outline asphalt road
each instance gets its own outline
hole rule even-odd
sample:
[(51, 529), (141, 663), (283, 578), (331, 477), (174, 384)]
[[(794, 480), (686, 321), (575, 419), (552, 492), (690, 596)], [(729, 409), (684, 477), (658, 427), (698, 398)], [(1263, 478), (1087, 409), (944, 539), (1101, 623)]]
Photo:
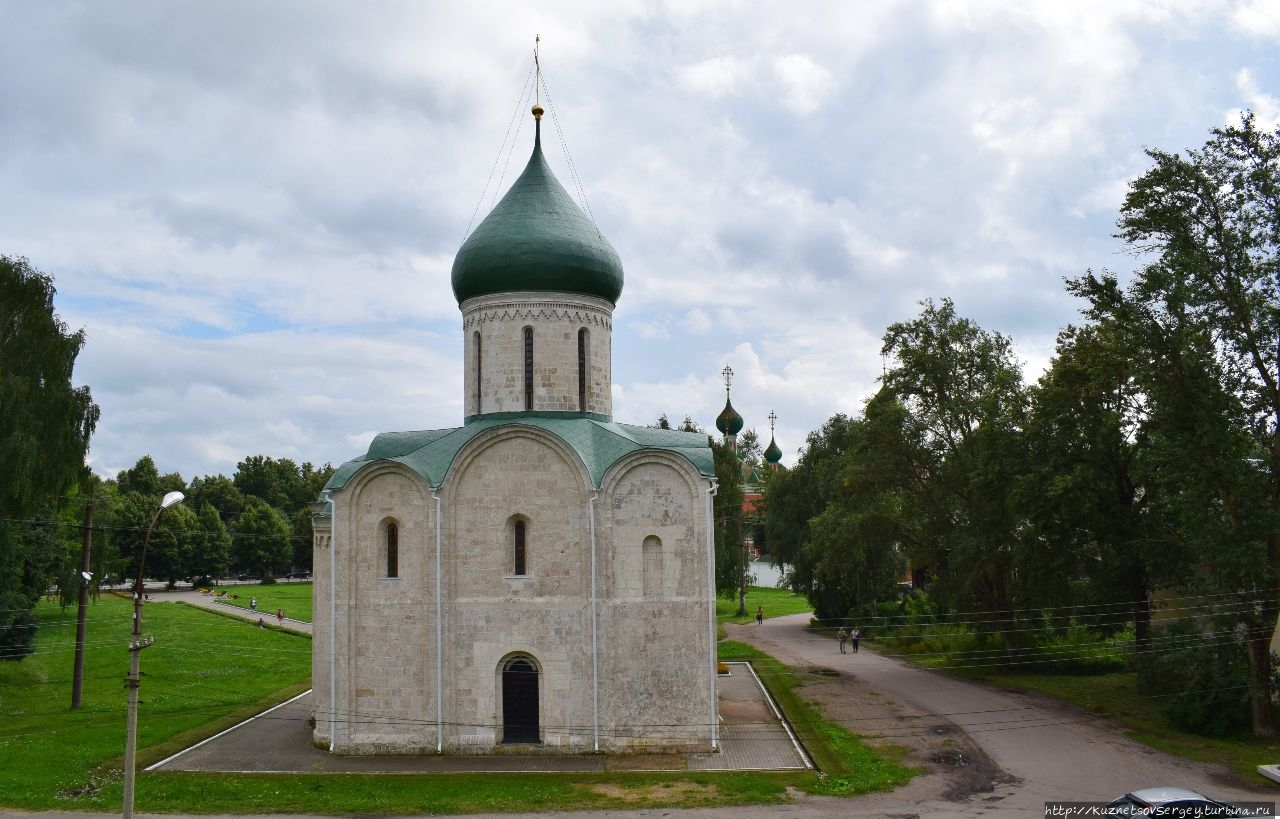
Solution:
[(961, 728), (1002, 772), (990, 793), (977, 793), (958, 803), (936, 801), (896, 803), (892, 795), (854, 800), (854, 804), (874, 801), (878, 810), (904, 815), (1007, 817), (1042, 816), (1046, 801), (1106, 801), (1133, 789), (1176, 784), (1228, 801), (1277, 801), (1280, 791), (1260, 778), (1257, 787), (1232, 782), (1226, 771), (1169, 756), (1125, 738), (1109, 724), (1073, 708), (1060, 706), (1037, 696), (1013, 693), (915, 668), (864, 649), (857, 654), (840, 654), (835, 639), (807, 631), (808, 614), (769, 619), (757, 629), (750, 641), (787, 663), (803, 666), (822, 666), (857, 676), (883, 694), (912, 704), (916, 709), (947, 719)]

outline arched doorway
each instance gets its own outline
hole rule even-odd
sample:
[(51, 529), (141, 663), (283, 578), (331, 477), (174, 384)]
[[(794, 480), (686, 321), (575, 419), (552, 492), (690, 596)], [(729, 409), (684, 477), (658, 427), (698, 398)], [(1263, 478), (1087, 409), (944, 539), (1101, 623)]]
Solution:
[(529, 657), (517, 656), (508, 660), (502, 669), (503, 743), (540, 743), (539, 716), (539, 675), (536, 667)]

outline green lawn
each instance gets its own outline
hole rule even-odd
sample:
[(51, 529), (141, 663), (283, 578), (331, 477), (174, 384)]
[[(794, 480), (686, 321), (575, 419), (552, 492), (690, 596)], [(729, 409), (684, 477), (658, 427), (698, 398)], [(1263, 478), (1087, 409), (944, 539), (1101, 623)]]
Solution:
[(748, 587), (746, 598), (746, 615), (741, 617), (737, 616), (739, 600), (736, 594), (732, 599), (717, 597), (717, 618), (719, 623), (745, 623), (754, 621), (757, 606), (763, 606), (765, 618), (808, 612), (812, 611), (812, 607), (804, 597), (797, 595), (786, 589), (759, 587)]
[[(120, 764), (123, 757), (127, 698), (122, 682), (128, 673), (132, 607), (129, 600), (106, 594), (88, 610), (82, 708), (70, 711), (76, 612), (74, 607), (61, 612), (55, 603), (42, 603), (37, 610), (41, 623), (36, 653), (19, 662), (0, 662), (0, 805), (32, 810), (116, 808), (121, 804)], [(309, 639), (278, 631), (253, 628), (249, 623), (216, 616), (187, 605), (153, 602), (144, 607), (144, 634), (154, 636), (155, 644), (143, 650), (138, 743), (140, 763), (149, 764), (185, 745), (185, 735), (209, 735), (287, 694), (305, 690), (309, 680), (311, 647)], [(139, 809), (148, 809), (147, 787), (139, 785)]]
[[(790, 788), (830, 794), (858, 793), (895, 786), (912, 774), (826, 721), (795, 696), (795, 678), (777, 662), (745, 646), (723, 645), (727, 658), (749, 658), (762, 665), (771, 690), (793, 714), (811, 750), (830, 776), (810, 772), (628, 773), (543, 775), (479, 774), (402, 776), (143, 773), (138, 777), (137, 810), (146, 812), (221, 813), (344, 813), (365, 814), (468, 813), (509, 810), (629, 809), (784, 803)], [(45, 602), (36, 610), (42, 624), (36, 653), (19, 663), (0, 663), (0, 806), (30, 810), (116, 810), (120, 806), (126, 699), (122, 681), (127, 672), (131, 606), (127, 600), (109, 595), (90, 606), (83, 709), (69, 711), (75, 613)], [(307, 688), (311, 646), (306, 636), (254, 628), (251, 623), (182, 604), (153, 602), (144, 609), (144, 632), (157, 638), (144, 653), (138, 759), (143, 767)], [(765, 590), (771, 597), (759, 597), (769, 608), (782, 608), (775, 591)], [(265, 590), (302, 591), (302, 584)]]
[(226, 598), (226, 603), (248, 609), (253, 598), (257, 599), (257, 610), (267, 615), (273, 615), (279, 609), (283, 609), (286, 616), (292, 619), (305, 622), (312, 622), (312, 582), (301, 582), (297, 583), (257, 584), (222, 587), (218, 588), (236, 596)]

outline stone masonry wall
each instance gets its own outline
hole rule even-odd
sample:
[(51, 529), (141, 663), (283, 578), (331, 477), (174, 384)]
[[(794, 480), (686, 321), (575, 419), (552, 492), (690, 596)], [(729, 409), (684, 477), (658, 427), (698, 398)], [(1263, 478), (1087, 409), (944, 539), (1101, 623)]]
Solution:
[[(450, 748), (483, 752), (501, 741), (502, 714), (500, 668), (503, 659), (516, 654), (528, 655), (540, 670), (539, 702), (543, 744), (549, 748), (581, 748), (581, 732), (571, 726), (591, 726), (589, 599), (589, 536), (584, 472), (565, 448), (549, 435), (508, 427), (497, 434), (479, 437), (459, 457), (444, 496), (449, 534), (446, 569), (451, 613), (446, 657)], [(514, 575), (512, 519), (526, 522), (527, 563), (525, 576)]]
[[(601, 646), (601, 717), (614, 748), (708, 750), (710, 746), (714, 678), (711, 671), (708, 613), (714, 602), (707, 590), (705, 499), (706, 479), (697, 477), (687, 462), (666, 454), (642, 454), (615, 468), (607, 481), (599, 528), (606, 542), (601, 554), (607, 582), (597, 620)], [(661, 550), (660, 561), (644, 554), (644, 542), (656, 538)], [(646, 583), (645, 572), (660, 572)]]
[[(597, 635), (600, 749), (609, 751), (708, 750), (714, 690), (707, 616), (714, 602), (707, 590), (705, 499), (707, 482), (682, 458), (669, 453), (638, 452), (612, 467), (595, 502), (583, 464), (563, 442), (544, 431), (513, 424), (482, 433), (459, 452), (442, 489), (443, 747), (448, 752), (492, 752), (503, 742), (502, 667), (512, 656), (528, 657), (538, 670), (540, 746), (518, 746), (533, 752), (584, 752), (594, 748), (591, 577), (591, 514), (596, 522)], [(370, 464), (335, 494), (333, 537), (318, 518), (315, 543), (315, 634), (313, 668), (316, 709), (315, 741), (352, 753), (433, 752), (436, 746), (435, 500), (418, 478), (396, 464)], [(399, 526), (399, 577), (386, 576), (386, 523)], [(526, 572), (514, 573), (514, 520), (526, 523)], [(329, 632), (336, 629), (333, 663), (337, 682), (334, 730), (329, 733)], [(329, 624), (330, 556), (337, 564), (336, 622)]]
[[(433, 502), (424, 486), (397, 466), (375, 468), (337, 495), (340, 537), (335, 548), (340, 572), (337, 599), (337, 630), (338, 720), (333, 738), (335, 751), (358, 750), (366, 753), (435, 750), (435, 658), (434, 535)], [(388, 577), (386, 534), (390, 521), (398, 526), (398, 577)], [(329, 670), (324, 667), (316, 677), (316, 688), (327, 688)], [(317, 709), (317, 736), (328, 721)], [(328, 580), (326, 571), (315, 577), (317, 587)]]
[[(588, 330), (586, 411), (611, 416), (611, 327), (612, 305), (601, 299), (569, 294), (519, 293), (480, 297), (464, 302), (464, 415), (524, 411), (524, 327), (533, 329), (533, 410), (579, 412), (578, 330)], [(477, 399), (477, 332), (479, 336), (479, 395)]]

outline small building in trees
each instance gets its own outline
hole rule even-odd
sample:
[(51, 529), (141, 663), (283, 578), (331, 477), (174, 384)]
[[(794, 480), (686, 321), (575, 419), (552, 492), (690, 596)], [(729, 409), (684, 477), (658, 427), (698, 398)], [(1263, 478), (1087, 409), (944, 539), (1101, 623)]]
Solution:
[(555, 179), (539, 144), (542, 107), (534, 106), (536, 136), (532, 155), (521, 176), (461, 247), (453, 263), (452, 287), (462, 315), (465, 419), (462, 427), (380, 434), (364, 455), (341, 466), (329, 481), (314, 525), (314, 740), (339, 753), (489, 752), (505, 748), (550, 752), (712, 750), (717, 743), (713, 522), (714, 466), (706, 435), (614, 422), (611, 403), (611, 321), (623, 284), (623, 267), (615, 250)]

